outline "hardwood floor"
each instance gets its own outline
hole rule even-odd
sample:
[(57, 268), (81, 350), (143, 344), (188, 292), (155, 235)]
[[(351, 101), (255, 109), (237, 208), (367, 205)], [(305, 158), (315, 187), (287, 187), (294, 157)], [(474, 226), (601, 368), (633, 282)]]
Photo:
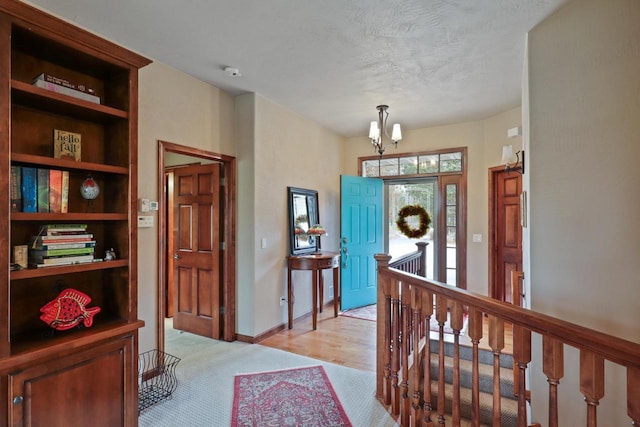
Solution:
[[(339, 315), (337, 319), (333, 317), (333, 307), (324, 309), (322, 313), (318, 313), (317, 329), (313, 331), (311, 315), (294, 320), (292, 330), (286, 329), (258, 343), (261, 345), (276, 348), (301, 355), (364, 371), (375, 371), (376, 355), (376, 322)], [(512, 354), (512, 334), (511, 325), (505, 324), (505, 353)], [(488, 349), (488, 321), (485, 317), (483, 338), (480, 344), (481, 348)], [(471, 345), (465, 334), (460, 336), (460, 344)], [(453, 335), (445, 334), (445, 341), (453, 342)], [(432, 338), (438, 339), (438, 333), (432, 332)]]
[(366, 371), (375, 371), (376, 345), (376, 322), (344, 316), (333, 317), (333, 309), (324, 309), (322, 313), (318, 313), (317, 328), (314, 332), (312, 328), (312, 320), (310, 316), (296, 319), (291, 330), (287, 329), (258, 343), (260, 344), (344, 366)]

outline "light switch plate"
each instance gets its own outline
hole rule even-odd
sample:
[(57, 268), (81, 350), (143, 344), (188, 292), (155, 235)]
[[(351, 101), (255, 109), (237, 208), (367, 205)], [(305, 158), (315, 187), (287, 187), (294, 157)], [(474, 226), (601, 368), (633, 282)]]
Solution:
[(152, 216), (138, 216), (138, 227), (141, 228), (149, 228), (154, 226), (154, 217)]

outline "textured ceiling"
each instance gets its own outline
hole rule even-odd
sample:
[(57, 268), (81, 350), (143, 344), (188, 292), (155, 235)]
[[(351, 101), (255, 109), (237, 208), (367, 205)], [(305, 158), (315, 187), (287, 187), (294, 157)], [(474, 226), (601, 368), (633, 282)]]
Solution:
[[(311, 119), (345, 136), (367, 135), (369, 122), (377, 117), (376, 104), (389, 104), (390, 121), (400, 123), (407, 129), (481, 119), (520, 104), (525, 33), (569, 0), (166, 0), (165, 0), (33, 0), (29, 3), (53, 13), (153, 59), (174, 67), (233, 94), (255, 92), (303, 116)], [(223, 70), (227, 65), (240, 69), (242, 77), (229, 77)]]

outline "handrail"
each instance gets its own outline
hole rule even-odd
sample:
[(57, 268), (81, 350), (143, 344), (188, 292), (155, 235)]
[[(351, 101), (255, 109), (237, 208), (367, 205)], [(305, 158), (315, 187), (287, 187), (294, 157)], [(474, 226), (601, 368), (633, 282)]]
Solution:
[[(379, 253), (376, 257), (378, 268), (378, 340), (379, 356), (377, 367), (377, 396), (383, 404), (389, 405), (392, 415), (398, 416), (400, 425), (415, 425), (408, 419), (431, 414), (431, 402), (420, 408), (421, 394), (428, 387), (416, 385), (427, 378), (429, 369), (410, 366), (415, 360), (430, 364), (432, 359), (420, 353), (422, 349), (416, 344), (429, 341), (429, 332), (423, 326), (424, 318), (428, 322), (433, 313), (441, 326), (440, 340), (444, 323), (450, 315), (456, 343), (462, 326), (456, 327), (454, 323), (462, 324), (462, 310), (469, 313), (469, 336), (475, 348), (482, 337), (482, 316), (488, 314), (493, 326), (489, 328), (489, 340), (495, 344), (494, 354), (501, 352), (500, 337), (496, 340), (495, 333), (503, 334), (502, 327), (505, 322), (513, 324), (514, 358), (517, 373), (524, 383), (526, 366), (531, 362), (531, 333), (535, 332), (543, 337), (544, 372), (548, 378), (550, 389), (550, 409), (549, 426), (557, 426), (557, 385), (563, 374), (562, 343), (579, 349), (581, 356), (580, 391), (584, 394), (588, 410), (588, 426), (596, 426), (595, 412), (599, 401), (604, 395), (604, 359), (627, 368), (628, 386), (628, 416), (640, 426), (640, 406), (635, 395), (640, 388), (640, 344), (616, 337), (557, 318), (513, 305), (392, 268), (389, 264), (390, 256)], [(519, 426), (525, 426), (526, 412), (524, 392), (519, 397)], [(438, 420), (444, 422), (444, 413), (439, 413)], [(454, 385), (454, 402), (459, 393)], [(438, 384), (439, 390), (444, 391), (444, 384)]]

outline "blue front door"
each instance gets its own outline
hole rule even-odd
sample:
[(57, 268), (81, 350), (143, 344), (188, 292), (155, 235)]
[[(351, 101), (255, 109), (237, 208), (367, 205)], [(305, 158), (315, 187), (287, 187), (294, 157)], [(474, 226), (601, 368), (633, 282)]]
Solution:
[(341, 182), (341, 306), (342, 310), (368, 305), (376, 303), (377, 295), (377, 284), (376, 263), (374, 257), (375, 253), (382, 253), (384, 249), (383, 232), (383, 180), (375, 178), (367, 178), (341, 175)]

